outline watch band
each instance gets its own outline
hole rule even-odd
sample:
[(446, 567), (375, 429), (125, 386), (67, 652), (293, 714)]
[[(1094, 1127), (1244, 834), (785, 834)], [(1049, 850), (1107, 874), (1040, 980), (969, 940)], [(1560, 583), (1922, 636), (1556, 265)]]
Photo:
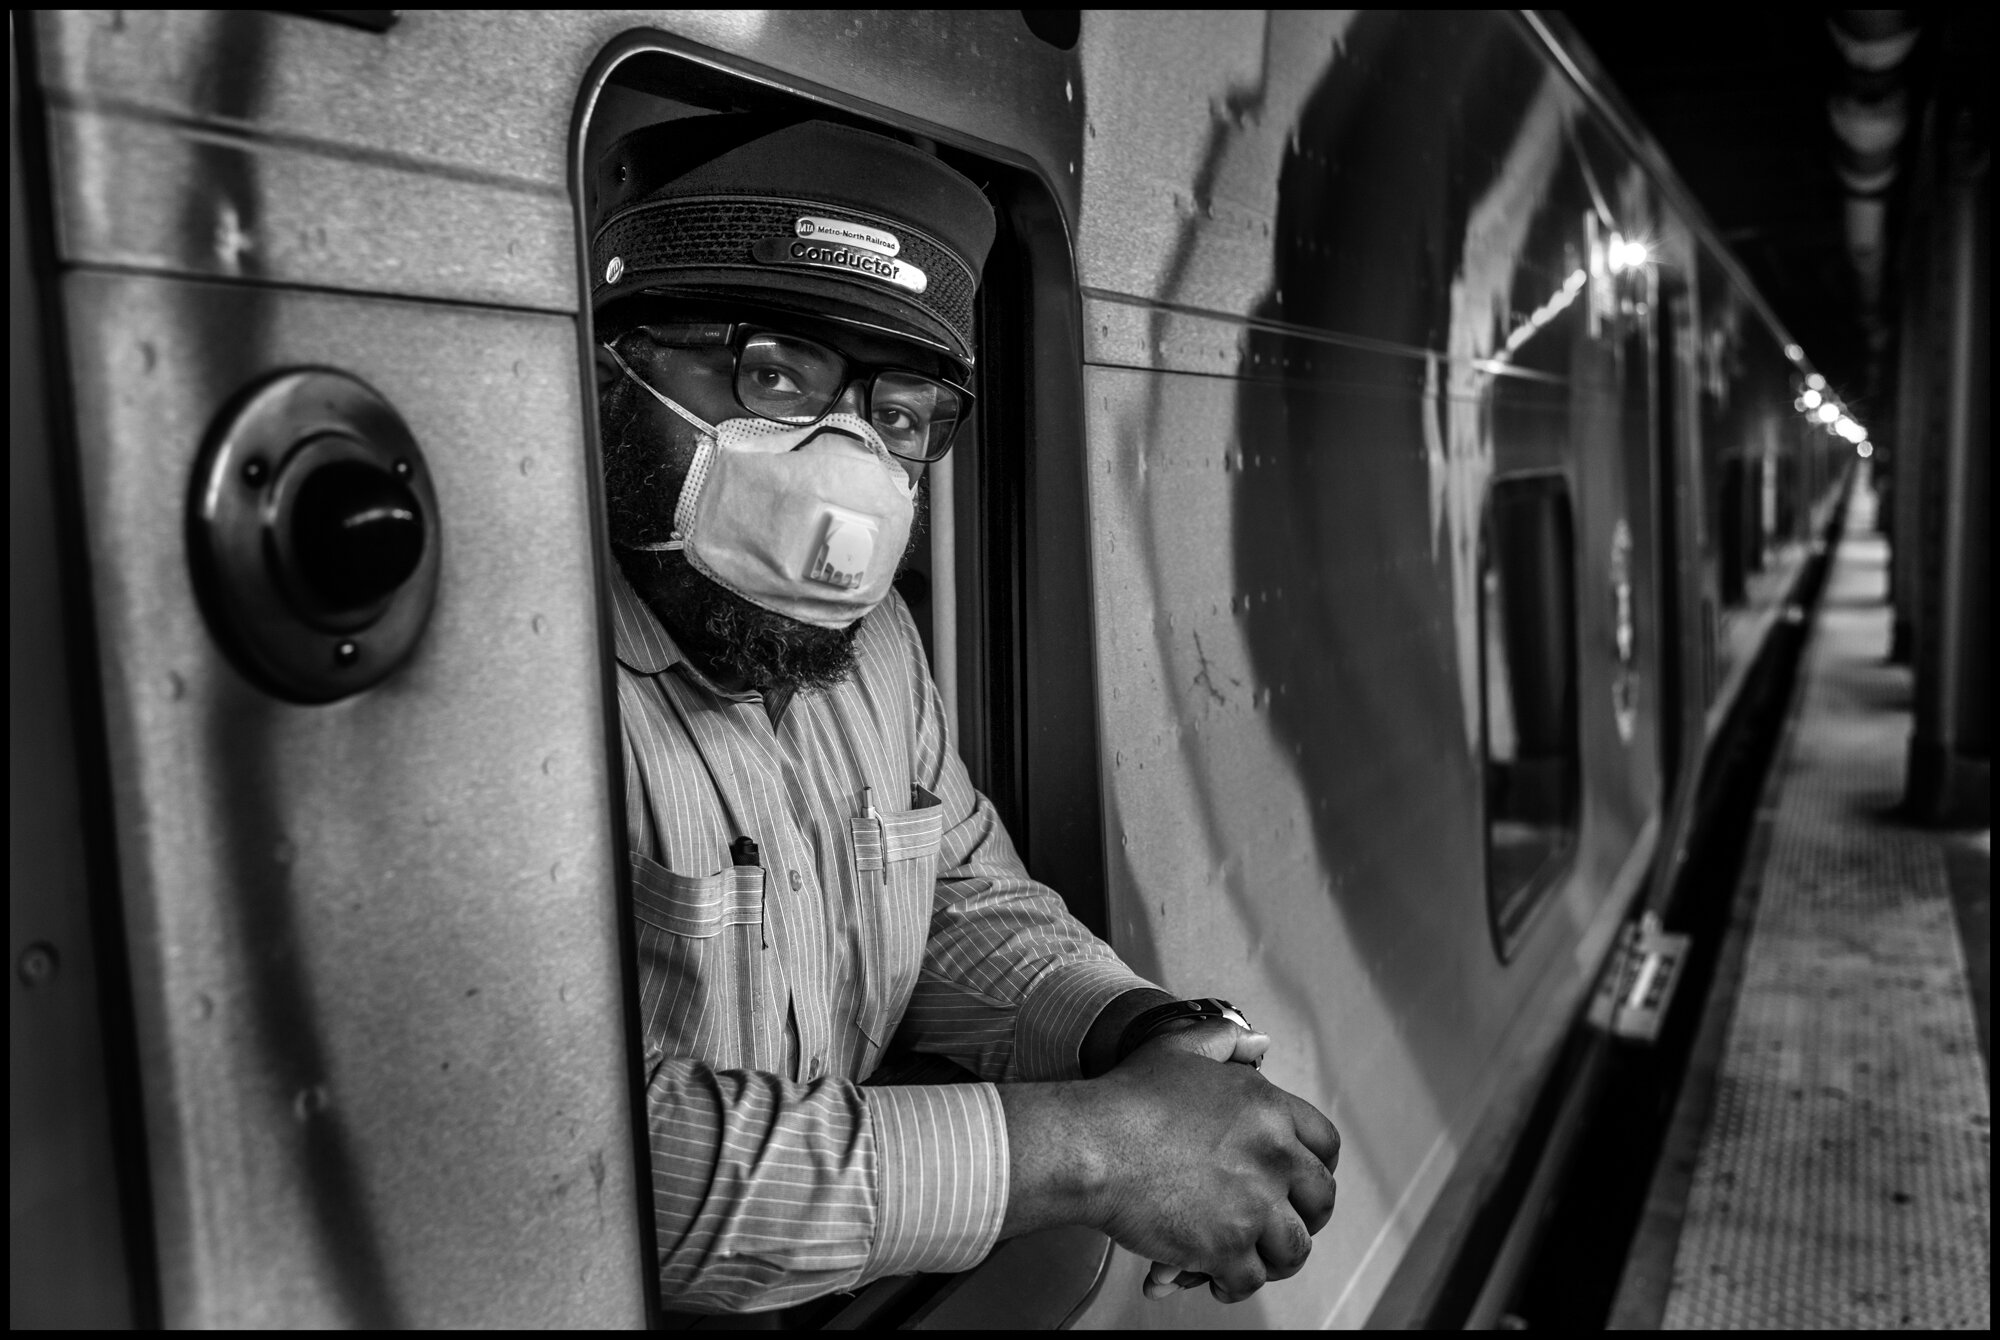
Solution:
[(1120, 1062), (1160, 1027), (1168, 1023), (1185, 1019), (1211, 1019), (1228, 1021), (1246, 1029), (1252, 1028), (1243, 1012), (1231, 1003), (1217, 998), (1198, 998), (1171, 1002), (1149, 1008), (1133, 1018), (1122, 1031), (1117, 1046), (1117, 1058)]

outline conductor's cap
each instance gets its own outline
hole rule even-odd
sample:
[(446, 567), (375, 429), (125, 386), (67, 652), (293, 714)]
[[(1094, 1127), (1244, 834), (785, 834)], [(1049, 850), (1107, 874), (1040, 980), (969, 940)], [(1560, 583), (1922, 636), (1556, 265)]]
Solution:
[(973, 360), (973, 295), (995, 232), (994, 210), (975, 184), (925, 151), (882, 135), (820, 120), (781, 126), (742, 114), (672, 121), (636, 132), (617, 142), (597, 166), (599, 224), (592, 240), (593, 310), (642, 293), (733, 299), (882, 330), (932, 346), (969, 367)]

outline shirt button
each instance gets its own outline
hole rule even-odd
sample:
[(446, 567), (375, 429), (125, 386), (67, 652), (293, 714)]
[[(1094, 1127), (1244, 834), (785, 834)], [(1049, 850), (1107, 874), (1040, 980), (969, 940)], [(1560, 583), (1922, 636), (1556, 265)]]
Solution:
[(789, 882), (792, 890), (797, 891), (801, 889), (803, 880), (799, 872), (796, 868), (789, 871)]

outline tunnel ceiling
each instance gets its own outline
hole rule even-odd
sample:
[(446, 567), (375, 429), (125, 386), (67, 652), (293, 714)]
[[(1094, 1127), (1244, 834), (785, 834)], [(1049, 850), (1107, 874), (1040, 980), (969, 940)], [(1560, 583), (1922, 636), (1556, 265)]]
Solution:
[[(1750, 7), (1673, 18), (1656, 9), (1608, 8), (1561, 12), (1655, 139), (1795, 338), (1843, 394), (1862, 404), (1878, 391), (1895, 314), (1895, 257), (1932, 65), (1923, 11), (1764, 10)], [(1887, 147), (1887, 181), (1881, 151), (1872, 164), (1858, 161), (1852, 144), (1855, 108), (1886, 124), (1901, 103), (1907, 129)], [(1875, 231), (1871, 279), (1867, 232), (1871, 216)], [(1915, 41), (1886, 41), (1900, 31), (1913, 34)], [(1836, 133), (1844, 112), (1848, 137)]]

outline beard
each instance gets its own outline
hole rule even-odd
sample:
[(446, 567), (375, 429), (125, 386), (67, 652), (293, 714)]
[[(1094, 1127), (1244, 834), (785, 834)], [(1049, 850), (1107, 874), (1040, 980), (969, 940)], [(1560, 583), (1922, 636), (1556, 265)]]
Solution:
[(848, 679), (856, 668), (855, 644), (862, 620), (837, 630), (806, 624), (756, 605), (723, 588), (692, 567), (680, 552), (649, 552), (615, 548), (620, 568), (634, 589), (678, 641), (712, 667), (768, 692), (827, 689)]
[[(701, 662), (762, 690), (786, 692), (824, 690), (851, 678), (857, 665), (855, 646), (863, 619), (840, 629), (822, 628), (766, 609), (720, 586), (690, 564), (682, 551), (643, 551), (634, 546), (662, 543), (672, 537), (674, 512), (698, 445), (698, 434), (669, 415), (647, 416), (640, 411), (652, 399), (627, 378), (607, 389), (601, 397), (607, 515), (615, 555), (626, 579), (668, 631)], [(915, 549), (925, 518), (927, 497), (920, 492), (904, 562)], [(674, 420), (663, 432), (656, 425), (662, 419)]]

